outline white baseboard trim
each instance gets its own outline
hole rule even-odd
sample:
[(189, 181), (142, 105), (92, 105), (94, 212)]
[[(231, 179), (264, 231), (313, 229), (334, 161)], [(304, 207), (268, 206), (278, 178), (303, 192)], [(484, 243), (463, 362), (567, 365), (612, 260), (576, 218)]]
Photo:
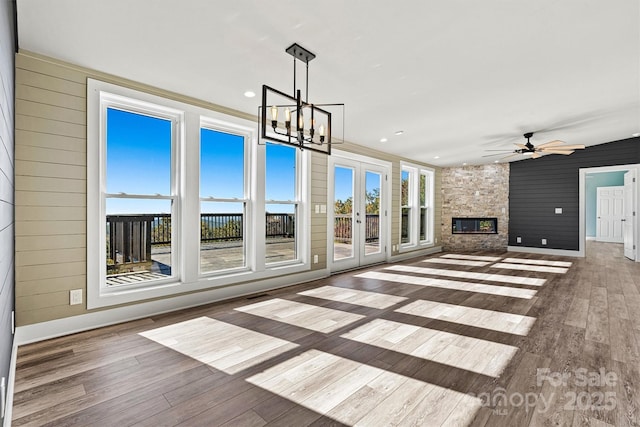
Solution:
[(15, 335), (14, 337), (14, 342), (12, 346), (12, 351), (10, 360), (9, 371), (6, 388), (6, 399), (4, 403), (5, 407), (3, 427), (11, 427), (12, 416), (13, 400), (15, 377), (16, 368), (17, 352), (18, 347), (15, 341)]
[(290, 286), (324, 278), (329, 276), (329, 272), (326, 268), (318, 270), (311, 271), (257, 281), (199, 292), (158, 300), (93, 312), (81, 315), (29, 325), (17, 327), (13, 345), (22, 345), (124, 322), (211, 303)]
[(550, 249), (542, 248), (530, 247), (512, 246), (508, 246), (507, 249), (510, 252), (517, 252), (530, 253), (552, 255), (564, 256), (575, 257), (583, 257), (585, 256), (584, 252), (571, 250)]
[(596, 239), (596, 237), (594, 236), (586, 236), (586, 240), (589, 241), (595, 241)]
[(417, 257), (428, 255), (435, 253), (442, 252), (442, 246), (435, 246), (427, 248), (411, 251), (403, 252), (397, 255), (391, 256), (388, 260), (388, 262), (396, 262), (405, 260)]

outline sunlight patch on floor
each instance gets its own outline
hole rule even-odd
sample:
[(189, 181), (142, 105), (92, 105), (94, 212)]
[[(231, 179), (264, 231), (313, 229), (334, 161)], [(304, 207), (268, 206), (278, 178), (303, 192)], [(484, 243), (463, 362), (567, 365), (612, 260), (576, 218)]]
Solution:
[(140, 335), (181, 353), (228, 374), (234, 374), (299, 346), (294, 343), (237, 326), (206, 317), (198, 318), (143, 332)]
[(424, 260), (424, 262), (444, 264), (451, 265), (464, 266), (479, 267), (483, 267), (491, 263), (490, 262), (482, 261), (466, 260), (447, 258), (442, 257), (438, 258), (431, 258)]
[(455, 420), (458, 425), (468, 425), (481, 405), (480, 399), (455, 391), (317, 350), (313, 349), (272, 367), (254, 376), (247, 378), (248, 382), (347, 425), (360, 425), (364, 426), (379, 425), (448, 425)]
[(498, 268), (515, 270), (522, 271), (529, 271), (551, 273), (565, 274), (569, 268), (546, 266), (535, 265), (521, 264), (516, 264), (501, 262), (503, 263), (497, 263), (490, 266), (492, 268)]
[(534, 286), (541, 286), (546, 283), (546, 279), (506, 275), (482, 273), (475, 272), (440, 269), (418, 267), (406, 265), (393, 265), (395, 266), (386, 267), (385, 270), (390, 270), (424, 274), (428, 275), (447, 276), (458, 278), (481, 280), (489, 281), (512, 284), (516, 284)]
[(525, 299), (532, 299), (537, 293), (537, 291), (528, 289), (516, 288), (478, 283), (426, 277), (421, 277), (408, 275), (371, 271), (355, 275), (354, 277), (372, 279), (411, 285), (425, 286), (448, 289), (504, 296)]
[(513, 346), (428, 328), (382, 319), (376, 319), (340, 336), (344, 338), (383, 348), (472, 372), (493, 377), (498, 377), (519, 348)]
[(527, 264), (536, 265), (542, 265), (560, 267), (571, 267), (573, 262), (563, 261), (558, 261), (542, 260), (522, 258), (505, 258), (502, 262), (515, 263)]
[(276, 298), (236, 308), (235, 310), (300, 327), (324, 333), (328, 333), (352, 323), (363, 318), (364, 316), (304, 303)]
[(465, 325), (518, 335), (526, 336), (535, 322), (536, 318), (527, 316), (470, 307), (423, 300), (417, 300), (396, 310), (396, 312), (440, 320)]
[(385, 309), (408, 299), (403, 297), (379, 293), (347, 288), (343, 288), (335, 286), (325, 286), (298, 293), (300, 295), (308, 296), (332, 301), (341, 302), (373, 308), (380, 309)]
[(484, 261), (495, 262), (501, 260), (501, 257), (489, 256), (468, 255), (462, 254), (445, 254), (447, 255), (442, 255), (441, 258), (445, 258), (460, 259), (469, 260)]

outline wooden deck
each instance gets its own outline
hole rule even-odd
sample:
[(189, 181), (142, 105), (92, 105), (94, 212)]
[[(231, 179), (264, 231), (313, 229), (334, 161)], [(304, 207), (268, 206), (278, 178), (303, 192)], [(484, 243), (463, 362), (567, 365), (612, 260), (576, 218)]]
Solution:
[(623, 258), (620, 245), (588, 242), (587, 259), (508, 253), (438, 254), (425, 258), (335, 275), (325, 279), (260, 295), (185, 310), (20, 347), (18, 354), (12, 425), (197, 426), (417, 425), (428, 426), (640, 426), (640, 265)]

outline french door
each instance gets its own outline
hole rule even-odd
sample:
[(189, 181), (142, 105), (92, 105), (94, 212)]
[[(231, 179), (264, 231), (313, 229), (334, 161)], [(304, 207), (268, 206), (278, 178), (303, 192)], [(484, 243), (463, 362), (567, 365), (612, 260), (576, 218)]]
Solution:
[(388, 166), (332, 156), (329, 163), (330, 179), (329, 236), (331, 271), (338, 271), (384, 261), (386, 257), (387, 235), (386, 181), (388, 174)]

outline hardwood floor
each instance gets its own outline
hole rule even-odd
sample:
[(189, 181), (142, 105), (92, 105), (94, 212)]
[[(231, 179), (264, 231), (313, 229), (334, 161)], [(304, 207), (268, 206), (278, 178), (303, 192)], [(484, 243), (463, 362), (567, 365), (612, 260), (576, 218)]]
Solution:
[(640, 264), (623, 259), (620, 245), (589, 242), (587, 259), (508, 253), (438, 254), (425, 258), (335, 275), (330, 278), (265, 294), (176, 312), (20, 347), (18, 355), (12, 425), (195, 426), (417, 425), (422, 426), (640, 426)]

